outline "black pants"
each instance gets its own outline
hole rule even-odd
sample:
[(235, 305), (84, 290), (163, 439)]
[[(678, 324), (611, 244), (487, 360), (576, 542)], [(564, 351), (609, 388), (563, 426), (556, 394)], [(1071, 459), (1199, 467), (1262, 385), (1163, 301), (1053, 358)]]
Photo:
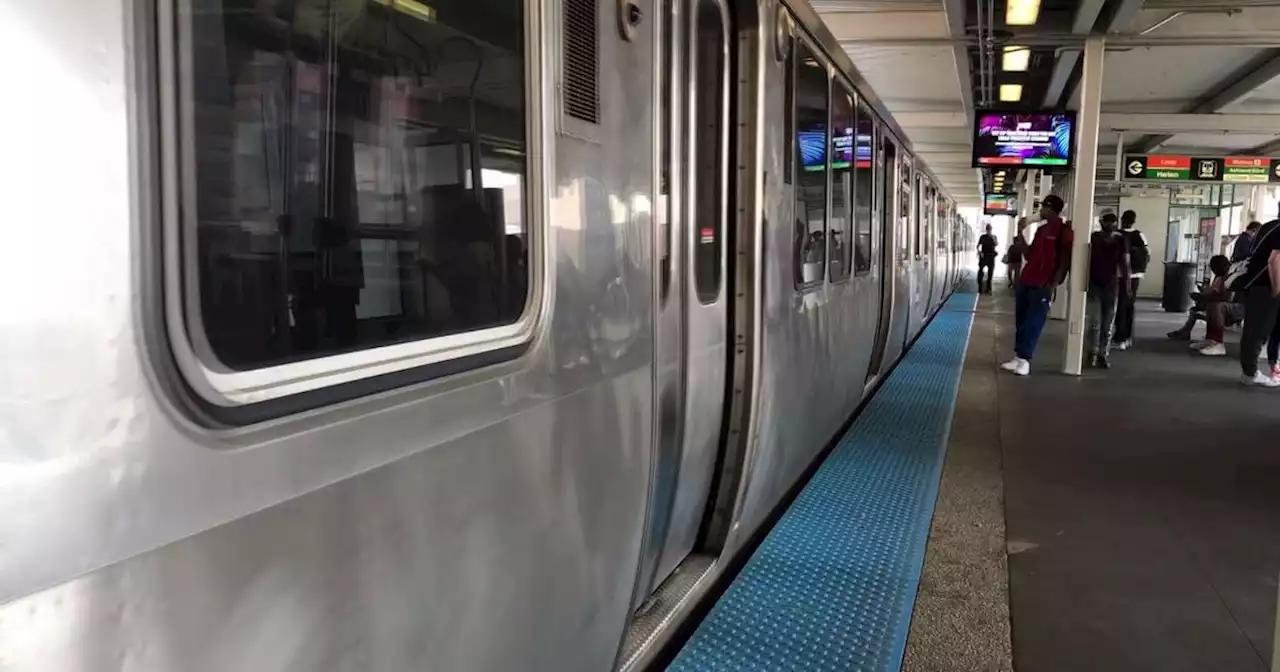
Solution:
[[(1254, 286), (1247, 292), (1245, 300), (1245, 315), (1240, 350), (1240, 360), (1242, 372), (1245, 376), (1252, 377), (1258, 370), (1257, 361), (1264, 345), (1268, 346), (1269, 356), (1275, 347), (1280, 347), (1280, 338), (1272, 339), (1273, 335), (1276, 331), (1280, 315), (1280, 297), (1272, 296), (1271, 288)], [(1270, 344), (1274, 340), (1275, 346)]]
[(1136, 296), (1140, 282), (1140, 278), (1132, 278), (1127, 292), (1123, 287), (1118, 298), (1115, 326), (1113, 337), (1113, 343), (1122, 343), (1133, 339), (1133, 333)]
[[(979, 258), (978, 273), (978, 286), (979, 292), (990, 294), (992, 291), (992, 277), (994, 273), (994, 266), (995, 258), (983, 256)], [(986, 272), (984, 277), (984, 268)]]

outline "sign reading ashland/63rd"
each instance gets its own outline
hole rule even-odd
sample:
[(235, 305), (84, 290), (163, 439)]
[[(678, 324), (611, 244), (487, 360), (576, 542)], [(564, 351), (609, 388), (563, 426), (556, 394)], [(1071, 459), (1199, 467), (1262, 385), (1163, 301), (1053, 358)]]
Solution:
[(1181, 181), (1239, 183), (1255, 183), (1280, 182), (1280, 157), (1199, 157), (1180, 155), (1126, 155), (1122, 167), (1122, 179), (1130, 181), (1155, 182)]

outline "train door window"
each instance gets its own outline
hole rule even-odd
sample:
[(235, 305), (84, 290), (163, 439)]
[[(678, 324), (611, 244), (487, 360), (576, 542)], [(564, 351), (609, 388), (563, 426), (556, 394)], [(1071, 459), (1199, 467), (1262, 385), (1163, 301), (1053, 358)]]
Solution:
[(677, 79), (673, 71), (674, 47), (678, 38), (674, 31), (676, 24), (673, 0), (660, 0), (662, 41), (659, 51), (659, 66), (655, 74), (659, 81), (658, 139), (659, 143), (658, 215), (661, 219), (659, 240), (660, 250), (659, 272), (660, 298), (665, 305), (670, 289), (672, 268), (672, 229), (676, 213), (675, 202), (672, 195), (672, 184), (676, 177), (673, 173), (672, 149), (672, 135), (674, 131), (672, 97)]
[(915, 246), (914, 233), (912, 225), (913, 179), (913, 173), (910, 155), (903, 154), (900, 166), (899, 200), (899, 223), (903, 245), (903, 261), (909, 259)]
[(856, 153), (855, 160), (855, 209), (854, 270), (856, 275), (864, 275), (870, 272), (872, 265), (872, 215), (874, 208), (875, 163), (875, 119), (868, 107), (859, 99), (857, 111)]
[(708, 303), (718, 299), (720, 289), (723, 224), (727, 217), (728, 202), (726, 188), (728, 113), (729, 93), (727, 60), (729, 32), (722, 6), (719, 2), (704, 1), (696, 3), (696, 34), (691, 43), (695, 84), (690, 92), (694, 99), (693, 166), (695, 185), (692, 195), (695, 218), (690, 230), (693, 236), (695, 289), (700, 301)]
[(796, 124), (795, 154), (796, 160), (794, 254), (797, 286), (804, 288), (823, 282), (826, 257), (827, 218), (827, 197), (829, 170), (828, 136), (830, 79), (827, 64), (802, 40), (797, 43)]
[[(891, 224), (890, 231), (899, 231), (893, 235), (893, 259), (898, 260), (904, 259), (907, 251), (907, 242), (904, 227), (901, 226), (899, 218), (902, 212), (899, 208), (895, 214), (895, 206), (900, 206), (900, 188), (898, 178), (899, 163), (897, 146), (887, 134), (882, 134), (883, 165), (886, 173), (882, 178), (883, 190), (883, 208), (882, 217)], [(886, 245), (891, 244), (886, 241)]]
[(833, 88), (832, 113), (831, 169), (832, 173), (831, 217), (828, 273), (832, 282), (849, 278), (851, 245), (855, 212), (854, 189), (858, 167), (855, 158), (855, 129), (857, 125), (854, 94), (842, 84)]
[(923, 177), (917, 173), (915, 177), (915, 187), (913, 195), (913, 211), (914, 219), (913, 226), (914, 256), (918, 261), (924, 254), (925, 237), (924, 233), (926, 225), (927, 209), (926, 202), (925, 183)]
[(795, 112), (796, 112), (797, 42), (795, 36), (789, 36), (785, 61), (784, 112), (784, 140), (782, 144), (787, 150), (783, 152), (783, 172), (784, 182), (789, 185), (793, 183), (795, 168), (795, 152), (790, 149), (795, 146), (796, 128)]
[[(524, 3), (509, 1), (481, 4), (459, 0), (422, 3), (375, 0), (368, 2), (179, 0), (176, 19), (178, 156), (182, 164), (180, 239), (191, 344), (204, 366), (234, 373), (439, 337), (412, 352), (483, 352), (481, 344), (510, 343), (526, 319), (531, 280), (527, 72)], [(341, 359), (348, 372), (376, 356)], [(391, 353), (408, 362), (408, 350)], [(314, 380), (323, 367), (309, 366)]]

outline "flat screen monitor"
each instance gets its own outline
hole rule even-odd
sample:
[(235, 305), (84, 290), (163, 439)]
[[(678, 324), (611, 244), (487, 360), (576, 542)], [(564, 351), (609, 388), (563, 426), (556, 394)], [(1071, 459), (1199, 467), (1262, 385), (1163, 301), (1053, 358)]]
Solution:
[(1015, 199), (1012, 195), (996, 193), (986, 193), (984, 199), (984, 214), (993, 215), (1010, 215), (1016, 213), (1017, 209)]
[(1075, 124), (1075, 114), (1068, 112), (1001, 112), (979, 111), (975, 116), (972, 166), (994, 168), (1029, 168), (1052, 169), (1069, 168), (1073, 162), (1072, 156)]

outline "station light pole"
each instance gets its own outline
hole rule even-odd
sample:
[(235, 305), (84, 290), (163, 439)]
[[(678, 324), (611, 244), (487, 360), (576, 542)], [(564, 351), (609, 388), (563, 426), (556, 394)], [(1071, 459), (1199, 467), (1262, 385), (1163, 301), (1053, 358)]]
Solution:
[(1105, 40), (1101, 37), (1090, 37), (1085, 41), (1081, 90), (1081, 100), (1079, 112), (1072, 199), (1068, 207), (1073, 222), (1074, 240), (1071, 252), (1071, 270), (1067, 284), (1067, 328), (1062, 367), (1063, 374), (1080, 376), (1084, 352), (1085, 313), (1089, 255), (1089, 238), (1092, 227), (1101, 107), (1103, 66)]

